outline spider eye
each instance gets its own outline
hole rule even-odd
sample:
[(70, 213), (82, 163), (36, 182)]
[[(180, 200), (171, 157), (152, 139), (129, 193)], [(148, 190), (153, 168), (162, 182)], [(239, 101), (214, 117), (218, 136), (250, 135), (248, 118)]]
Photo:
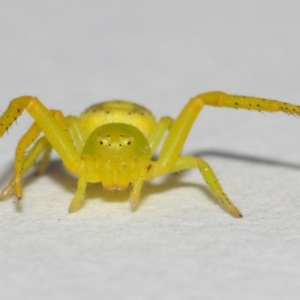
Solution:
[(141, 157), (146, 155), (150, 159), (151, 154), (151, 150), (147, 140), (143, 134), (136, 128), (130, 125), (125, 124), (113, 123), (111, 124), (105, 124), (94, 130), (88, 138), (82, 151), (83, 155), (94, 157), (98, 157), (110, 159), (116, 159), (122, 161), (134, 158), (135, 160)]

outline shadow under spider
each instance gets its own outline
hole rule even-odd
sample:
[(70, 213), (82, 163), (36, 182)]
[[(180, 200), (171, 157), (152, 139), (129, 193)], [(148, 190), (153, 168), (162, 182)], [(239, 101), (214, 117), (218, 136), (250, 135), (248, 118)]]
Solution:
[(208, 150), (202, 150), (197, 152), (193, 152), (192, 155), (203, 158), (208, 157), (217, 157), (222, 158), (247, 162), (252, 164), (256, 164), (265, 165), (276, 167), (283, 167), (291, 169), (300, 170), (300, 164), (297, 164), (289, 162), (272, 159), (250, 155), (248, 154), (243, 154), (232, 152), (210, 149), (206, 149)]

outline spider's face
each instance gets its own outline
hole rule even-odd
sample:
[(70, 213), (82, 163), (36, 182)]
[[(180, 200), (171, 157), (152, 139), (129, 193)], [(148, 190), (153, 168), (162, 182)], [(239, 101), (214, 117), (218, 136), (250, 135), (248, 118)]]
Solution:
[(86, 142), (82, 152), (83, 156), (88, 156), (96, 158), (102, 158), (108, 160), (117, 160), (138, 159), (145, 156), (151, 158), (151, 150), (148, 142), (144, 135), (135, 127), (127, 124), (119, 123), (113, 123), (111, 124), (107, 124), (99, 127), (91, 133)]
[(148, 142), (144, 135), (135, 127), (131, 125), (120, 123), (112, 123), (103, 125), (94, 130), (88, 138), (83, 149), (82, 154), (83, 159), (94, 160), (94, 164), (98, 174), (104, 187), (108, 189), (123, 189), (127, 187), (129, 183), (134, 181), (144, 172), (145, 172), (152, 156), (151, 150)]

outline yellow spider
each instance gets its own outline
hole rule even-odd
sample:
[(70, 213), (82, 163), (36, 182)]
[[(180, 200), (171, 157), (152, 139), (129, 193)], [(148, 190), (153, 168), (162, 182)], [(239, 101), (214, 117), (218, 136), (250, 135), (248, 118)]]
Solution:
[[(212, 193), (220, 202), (223, 207), (234, 217), (242, 217), (242, 215), (225, 194), (216, 176), (208, 163), (200, 158), (189, 156), (179, 156), (195, 119), (204, 105), (246, 109), (271, 112), (281, 111), (290, 114), (300, 115), (300, 106), (289, 104), (274, 100), (228, 94), (221, 92), (215, 91), (197, 95), (190, 100), (180, 113), (178, 117), (174, 120), (168, 116), (156, 121), (151, 112), (142, 106), (125, 101), (109, 101), (93, 105), (84, 111), (80, 117), (70, 116), (65, 117), (60, 110), (48, 110), (36, 97), (24, 96), (13, 99), (0, 119), (0, 137), (7, 131), (10, 126), (22, 113), (25, 108), (35, 121), (19, 142), (16, 149), (15, 158), (14, 174), (10, 182), (0, 195), (1, 200), (6, 198), (14, 191), (19, 200), (22, 195), (21, 177), (32, 167), (37, 159), (43, 155), (37, 170), (38, 175), (43, 172), (49, 161), (50, 152), (53, 147), (62, 160), (67, 170), (79, 176), (77, 191), (69, 207), (69, 212), (76, 212), (82, 205), (87, 184), (101, 182), (104, 188), (108, 190), (124, 190), (131, 184), (130, 202), (133, 208), (137, 205), (144, 182), (166, 174), (192, 168), (198, 168), (205, 180)], [(167, 134), (157, 160), (151, 159), (167, 131)], [(29, 152), (25, 155), (25, 151), (33, 143)], [(42, 132), (41, 138), (37, 139)]]

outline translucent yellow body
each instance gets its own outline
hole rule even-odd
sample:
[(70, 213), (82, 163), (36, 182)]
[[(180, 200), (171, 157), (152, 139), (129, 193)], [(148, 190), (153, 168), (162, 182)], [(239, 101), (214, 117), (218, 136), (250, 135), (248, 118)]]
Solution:
[[(60, 111), (47, 109), (36, 97), (24, 96), (13, 99), (0, 119), (0, 137), (4, 134), (10, 126), (22, 113), (26, 109), (35, 121), (20, 140), (16, 149), (14, 174), (10, 182), (0, 195), (0, 199), (6, 199), (13, 191), (20, 200), (22, 193), (21, 178), (34, 164), (37, 159), (42, 156), (37, 170), (38, 174), (42, 173), (48, 164), (51, 150), (55, 149), (67, 169), (78, 176), (78, 188), (69, 208), (69, 212), (77, 211), (82, 206), (87, 183), (101, 183), (106, 190), (123, 190), (131, 185), (130, 201), (133, 207), (137, 204), (140, 197), (140, 193), (144, 182), (166, 174), (190, 168), (198, 168), (213, 194), (227, 211), (235, 217), (242, 217), (241, 213), (224, 192), (215, 174), (207, 162), (197, 157), (180, 155), (189, 132), (196, 118), (204, 105), (246, 109), (271, 112), (284, 112), (290, 114), (300, 115), (300, 107), (279, 101), (245, 96), (232, 95), (221, 92), (210, 92), (194, 96), (186, 105), (175, 120), (166, 116), (157, 121), (149, 110), (139, 105), (124, 101), (114, 100), (94, 105), (85, 110), (80, 117), (70, 116), (65, 117)], [(166, 134), (166, 136), (157, 160), (153, 160), (153, 155)], [(31, 146), (30, 150), (25, 156), (25, 151)]]

